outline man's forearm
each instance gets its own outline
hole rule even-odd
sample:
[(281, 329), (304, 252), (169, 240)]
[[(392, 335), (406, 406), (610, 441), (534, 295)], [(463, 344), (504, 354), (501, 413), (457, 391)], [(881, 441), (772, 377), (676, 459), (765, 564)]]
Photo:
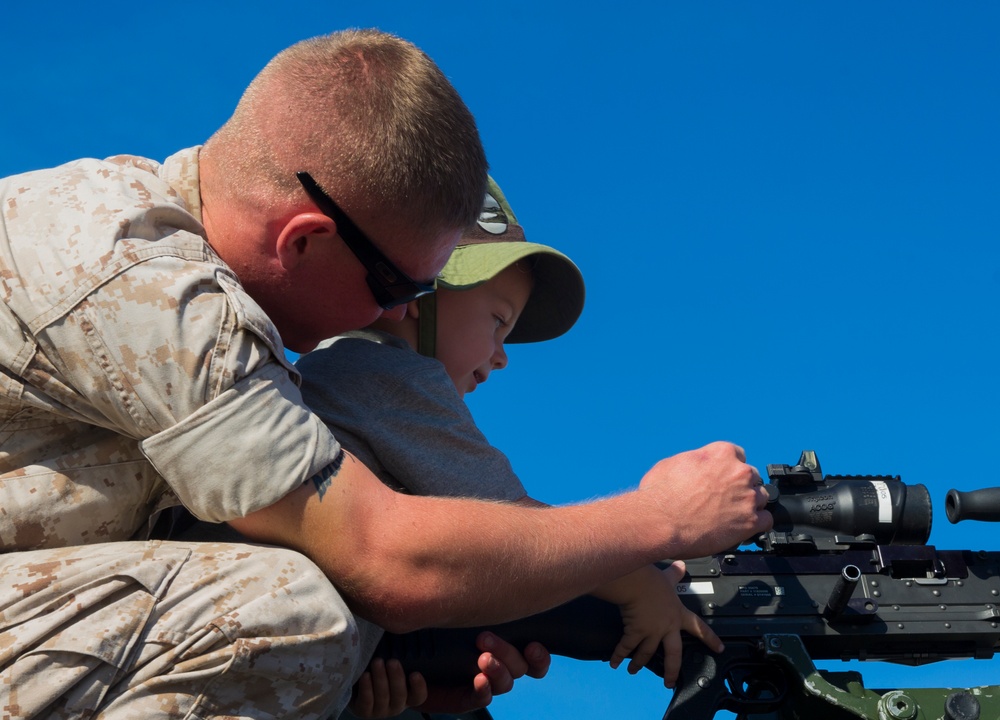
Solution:
[[(739, 477), (717, 479), (718, 486), (704, 495), (702, 514), (694, 523), (689, 515), (692, 499), (679, 509), (675, 497), (684, 497), (683, 485), (705, 483), (705, 477), (684, 478), (684, 473), (718, 476), (724, 463), (714, 462), (700, 470), (689, 462), (652, 470), (640, 490), (578, 506), (537, 508), (469, 500), (410, 496), (391, 492), (351, 457), (322, 496), (306, 485), (277, 504), (232, 524), (251, 537), (299, 549), (315, 561), (360, 614), (390, 630), (401, 632), (427, 626), (460, 626), (502, 622), (545, 610), (664, 557), (690, 557), (721, 549), (735, 537), (745, 539), (765, 523), (754, 507), (759, 506), (749, 471), (739, 470)], [(704, 526), (708, 507), (726, 507), (739, 494), (742, 508), (718, 513), (718, 532)], [(674, 480), (680, 492), (676, 496), (660, 486)]]
[(313, 506), (334, 502), (352, 506), (351, 492), (341, 494), (335, 484), (321, 499), (301, 489), (306, 527), (299, 539), (260, 538), (298, 548), (318, 564), (359, 614), (394, 632), (403, 632), (427, 626), (464, 626), (502, 622), (538, 612), (590, 591), (599, 584), (653, 561), (656, 547), (641, 542), (649, 533), (636, 532), (624, 541), (611, 518), (627, 515), (628, 497), (613, 498), (586, 506), (542, 509), (470, 500), (409, 496), (390, 492), (377, 506), (356, 507), (354, 531), (345, 535), (329, 529), (320, 521), (324, 514)]

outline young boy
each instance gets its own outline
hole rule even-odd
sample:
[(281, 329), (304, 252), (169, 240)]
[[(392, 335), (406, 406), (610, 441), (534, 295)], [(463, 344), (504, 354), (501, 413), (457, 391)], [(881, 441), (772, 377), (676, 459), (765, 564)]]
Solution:
[[(331, 428), (343, 446), (390, 486), (413, 494), (475, 497), (534, 505), (504, 455), (488, 443), (475, 424), (462, 397), (486, 381), (492, 371), (507, 367), (505, 343), (534, 342), (555, 338), (570, 329), (582, 311), (585, 287), (579, 270), (569, 258), (550, 247), (527, 242), (503, 194), (491, 178), (479, 222), (465, 234), (438, 279), (438, 293), (410, 303), (402, 322), (379, 321), (369, 328), (332, 339), (297, 361), (303, 377), (302, 392), (307, 403)], [(684, 572), (680, 562), (664, 572), (650, 566), (596, 589), (592, 594), (619, 605), (626, 630), (610, 661), (613, 668), (631, 655), (628, 672), (637, 673), (662, 644), (665, 656), (665, 685), (674, 685), (680, 661), (680, 629), (697, 636), (713, 650), (721, 649), (721, 641), (700, 618), (683, 608), (673, 588)], [(424, 702), (428, 694), (421, 677), (410, 677), (408, 686), (401, 668), (374, 663), (357, 684), (351, 710), (364, 717), (384, 716)], [(382, 632), (370, 625), (362, 635), (369, 655)]]

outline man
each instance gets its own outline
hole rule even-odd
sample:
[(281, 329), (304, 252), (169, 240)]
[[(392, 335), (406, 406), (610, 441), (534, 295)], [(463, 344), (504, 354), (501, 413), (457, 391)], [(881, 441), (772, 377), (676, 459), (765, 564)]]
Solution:
[[(362, 670), (351, 609), (396, 632), (423, 626), (503, 621), (547, 608), (661, 557), (701, 555), (747, 537), (769, 524), (756, 474), (736, 447), (721, 444), (662, 462), (635, 493), (588, 506), (544, 511), (396, 495), (350, 457), (302, 402), (282, 345), (302, 353), (331, 335), (403, 312), (404, 303), (427, 290), (483, 198), (486, 164), (473, 119), (436, 66), (412, 45), (377, 32), (346, 32), (298, 44), (276, 57), (252, 83), (230, 121), (205, 144), (157, 163), (132, 156), (81, 162), (0, 180), (0, 290), (0, 558), (0, 703), (12, 717), (324, 717), (343, 706), (345, 690)], [(147, 541), (155, 517), (179, 504), (207, 522), (227, 522), (249, 537), (282, 547)], [(500, 658), (484, 655), (475, 695), (482, 703), (527, 667), (503, 647)], [(336, 203), (317, 206), (312, 180)], [(684, 515), (717, 522), (711, 530)], [(620, 537), (627, 517), (634, 537)], [(482, 593), (487, 578), (501, 587)]]

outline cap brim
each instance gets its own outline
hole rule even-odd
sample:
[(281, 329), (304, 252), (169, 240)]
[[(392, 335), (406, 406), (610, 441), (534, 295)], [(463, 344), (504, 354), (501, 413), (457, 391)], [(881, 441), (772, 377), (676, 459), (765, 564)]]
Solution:
[(524, 343), (548, 340), (562, 335), (574, 325), (582, 312), (585, 298), (585, 288), (582, 275), (577, 267), (568, 257), (548, 246), (522, 241), (481, 243), (457, 246), (437, 281), (438, 287), (455, 290), (468, 290), (490, 280), (511, 265), (525, 258), (532, 257), (534, 286), (522, 314), (507, 339), (507, 343)]

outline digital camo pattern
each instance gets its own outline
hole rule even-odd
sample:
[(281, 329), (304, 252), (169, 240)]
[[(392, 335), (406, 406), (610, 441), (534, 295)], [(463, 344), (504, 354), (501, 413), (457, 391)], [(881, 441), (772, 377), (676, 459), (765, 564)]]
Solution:
[(223, 717), (325, 719), (342, 710), (358, 664), (359, 642), (354, 619), (321, 571), (305, 557), (284, 549), (228, 544), (135, 542), (0, 555), (0, 704), (4, 718), (101, 718), (126, 720)]
[[(331, 434), (303, 405), (275, 329), (202, 237), (196, 148), (178, 153), (163, 164), (124, 155), (107, 161), (87, 160), (0, 180), (0, 546), (0, 550), (23, 550), (143, 538), (152, 513), (180, 501), (202, 520), (225, 521), (271, 504), (337, 457), (339, 449)], [(256, 472), (247, 475), (231, 465), (235, 457)]]

